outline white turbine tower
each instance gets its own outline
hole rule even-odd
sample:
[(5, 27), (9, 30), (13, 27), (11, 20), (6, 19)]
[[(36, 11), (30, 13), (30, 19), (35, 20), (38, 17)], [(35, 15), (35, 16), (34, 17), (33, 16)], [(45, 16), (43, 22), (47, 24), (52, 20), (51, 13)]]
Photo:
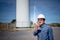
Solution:
[(29, 16), (29, 0), (16, 0), (16, 27), (30, 27), (30, 23)]

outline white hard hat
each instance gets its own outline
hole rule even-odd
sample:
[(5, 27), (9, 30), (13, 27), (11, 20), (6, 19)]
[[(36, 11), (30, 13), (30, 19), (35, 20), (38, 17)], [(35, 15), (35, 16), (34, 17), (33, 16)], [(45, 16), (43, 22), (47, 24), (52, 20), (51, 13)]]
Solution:
[(44, 18), (45, 20), (45, 16), (43, 14), (39, 14), (37, 18)]

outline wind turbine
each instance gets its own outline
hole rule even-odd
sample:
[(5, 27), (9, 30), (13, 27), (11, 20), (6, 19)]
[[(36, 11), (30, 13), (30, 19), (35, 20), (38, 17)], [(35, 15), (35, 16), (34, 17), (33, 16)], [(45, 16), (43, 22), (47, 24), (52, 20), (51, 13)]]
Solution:
[(36, 20), (36, 6), (37, 2), (36, 4), (37, 1), (35, 0), (34, 3), (34, 7), (33, 5), (34, 10), (33, 21), (33, 26), (35, 26)]
[(36, 6), (34, 4), (34, 22), (35, 24), (36, 16)]
[(35, 20), (33, 20), (35, 24), (36, 22), (35, 23), (36, 19), (36, 7), (37, 1), (35, 0), (34, 3), (34, 18), (33, 19)]

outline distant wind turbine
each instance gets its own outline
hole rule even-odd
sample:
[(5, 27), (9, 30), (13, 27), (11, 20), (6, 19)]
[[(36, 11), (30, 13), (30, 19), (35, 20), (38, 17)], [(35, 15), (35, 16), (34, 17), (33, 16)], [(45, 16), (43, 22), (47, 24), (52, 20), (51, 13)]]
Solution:
[(34, 24), (35, 22), (36, 18), (35, 20), (36, 16), (36, 6), (34, 6)]

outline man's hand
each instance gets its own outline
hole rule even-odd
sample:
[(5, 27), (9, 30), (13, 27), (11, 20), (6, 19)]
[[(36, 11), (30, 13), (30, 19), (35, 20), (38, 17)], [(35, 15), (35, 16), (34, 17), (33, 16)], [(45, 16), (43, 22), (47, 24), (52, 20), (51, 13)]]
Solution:
[(43, 25), (41, 24), (43, 23), (37, 22), (35, 26), (35, 30), (37, 31), (39, 26)]

